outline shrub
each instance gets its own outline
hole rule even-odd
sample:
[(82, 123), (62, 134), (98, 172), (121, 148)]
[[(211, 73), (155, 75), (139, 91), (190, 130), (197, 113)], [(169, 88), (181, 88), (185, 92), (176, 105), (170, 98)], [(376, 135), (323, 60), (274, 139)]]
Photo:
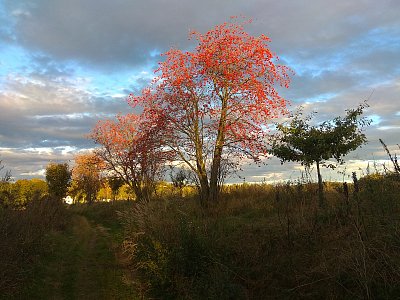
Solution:
[(397, 194), (398, 182), (385, 178), (378, 183), (385, 186), (379, 189), (374, 180), (370, 191), (367, 179), (360, 180), (358, 193), (349, 183), (346, 194), (342, 184), (326, 184), (327, 205), (324, 209), (318, 208), (318, 187), (314, 184), (286, 184), (278, 186), (258, 185), (231, 186), (224, 189), (223, 198), (218, 204), (204, 210), (193, 200), (179, 200), (155, 201), (147, 203), (136, 203), (132, 209), (118, 213), (126, 231), (123, 248), (130, 261), (130, 268), (137, 287), (146, 297), (168, 299), (270, 299), (305, 298), (359, 299), (378, 298), (392, 299), (400, 297), (400, 257), (397, 250), (400, 245), (400, 221), (397, 216), (400, 212)]
[(47, 247), (46, 240), (49, 233), (56, 230), (62, 230), (65, 226), (68, 220), (68, 216), (62, 204), (54, 199), (47, 197), (38, 198), (38, 196), (28, 204), (25, 210), (15, 210), (8, 208), (0, 210), (0, 292), (5, 298), (19, 291), (24, 282), (33, 271), (34, 263), (42, 251)]

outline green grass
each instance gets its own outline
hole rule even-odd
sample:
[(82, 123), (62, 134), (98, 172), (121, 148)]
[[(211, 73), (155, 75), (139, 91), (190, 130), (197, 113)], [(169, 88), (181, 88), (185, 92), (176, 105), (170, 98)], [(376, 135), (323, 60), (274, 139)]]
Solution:
[(51, 231), (44, 238), (42, 242), (42, 248), (35, 251), (36, 258), (31, 271), (27, 274), (17, 290), (14, 290), (13, 294), (8, 294), (3, 299), (137, 299), (133, 286), (126, 279), (124, 263), (120, 260), (120, 244), (116, 242), (122, 238), (122, 228), (118, 223), (114, 210), (109, 206), (101, 206), (96, 204), (90, 207), (82, 206), (72, 207), (65, 212), (69, 215), (68, 223), (63, 230)]

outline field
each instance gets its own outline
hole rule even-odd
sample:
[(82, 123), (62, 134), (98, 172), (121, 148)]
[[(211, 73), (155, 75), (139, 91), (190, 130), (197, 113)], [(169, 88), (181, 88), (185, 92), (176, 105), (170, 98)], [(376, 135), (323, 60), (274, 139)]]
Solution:
[(110, 203), (79, 204), (66, 207), (47, 198), (34, 201), (24, 210), (2, 210), (0, 250), (0, 294), (5, 299), (312, 299), (395, 299), (400, 297), (400, 201), (399, 192), (400, 182), (397, 177), (383, 176), (370, 176), (348, 185), (348, 192), (341, 183), (325, 183), (326, 205), (322, 209), (318, 205), (318, 187), (314, 184), (255, 185), (245, 184), (224, 187), (220, 202), (203, 209), (193, 194), (170, 190), (159, 194), (153, 201), (140, 203), (121, 201)]

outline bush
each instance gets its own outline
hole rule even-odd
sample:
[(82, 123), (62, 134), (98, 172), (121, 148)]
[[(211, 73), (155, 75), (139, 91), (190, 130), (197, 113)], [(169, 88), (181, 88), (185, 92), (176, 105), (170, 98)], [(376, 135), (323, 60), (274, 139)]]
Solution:
[(34, 263), (47, 246), (46, 239), (49, 233), (56, 230), (62, 230), (66, 225), (68, 220), (68, 216), (61, 202), (48, 197), (34, 199), (27, 205), (26, 209), (20, 210), (14, 210), (10, 208), (0, 210), (0, 294), (6, 298), (20, 290), (25, 281), (33, 271)]
[(399, 198), (394, 196), (398, 182), (384, 182), (385, 188), (376, 191), (380, 198), (368, 190), (368, 184), (361, 180), (358, 194), (349, 184), (347, 194), (341, 184), (326, 184), (327, 208), (318, 208), (317, 186), (312, 184), (271, 186), (265, 185), (244, 185), (225, 188), (222, 201), (207, 210), (202, 209), (194, 200), (180, 200), (156, 201), (148, 203), (136, 203), (133, 208), (119, 213), (125, 229), (123, 248), (130, 261), (130, 268), (138, 290), (146, 297), (168, 299), (266, 299), (308, 298), (357, 299), (380, 298), (391, 299), (400, 297), (400, 256), (397, 250), (400, 244)]

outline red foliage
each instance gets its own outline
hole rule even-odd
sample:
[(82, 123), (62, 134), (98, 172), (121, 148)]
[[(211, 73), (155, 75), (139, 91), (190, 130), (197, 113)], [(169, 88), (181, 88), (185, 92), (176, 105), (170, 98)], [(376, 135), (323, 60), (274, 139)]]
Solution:
[(149, 197), (155, 179), (160, 173), (162, 167), (166, 160), (170, 158), (172, 152), (166, 151), (162, 148), (163, 140), (159, 133), (159, 128), (145, 118), (146, 114), (140, 116), (133, 114), (118, 115), (115, 120), (107, 120), (99, 121), (93, 130), (91, 136), (94, 141), (103, 147), (96, 150), (97, 155), (105, 161), (107, 169), (122, 179), (131, 187), (139, 199)]
[(203, 199), (216, 199), (218, 183), (223, 175), (221, 164), (231, 155), (250, 157), (255, 160), (266, 154), (267, 126), (270, 120), (286, 113), (286, 100), (280, 96), (275, 88), (276, 84), (287, 88), (290, 82), (289, 74), (291, 70), (284, 66), (277, 65), (278, 57), (268, 49), (269, 38), (264, 35), (254, 37), (245, 32), (242, 24), (234, 23), (224, 23), (203, 34), (194, 31), (192, 34), (199, 43), (194, 52), (186, 52), (176, 49), (172, 49), (162, 55), (166, 58), (156, 71), (159, 75), (153, 82), (152, 86), (143, 90), (140, 96), (130, 95), (129, 102), (132, 107), (141, 106), (148, 118), (157, 126), (161, 123), (164, 130), (164, 141), (197, 175), (200, 183)]
[(146, 88), (140, 96), (130, 95), (130, 102), (133, 107), (139, 105), (146, 108), (150, 107), (158, 109), (168, 121), (168, 126), (174, 131), (190, 127), (198, 118), (204, 121), (202, 125), (206, 136), (214, 139), (217, 135), (222, 110), (226, 110), (226, 119), (223, 130), (225, 137), (224, 144), (242, 150), (254, 158), (261, 154), (265, 154), (265, 141), (266, 127), (270, 120), (286, 112), (286, 100), (279, 95), (275, 88), (276, 83), (287, 88), (290, 80), (288, 75), (291, 71), (287, 67), (274, 64), (279, 58), (268, 49), (269, 38), (263, 35), (256, 37), (248, 35), (241, 24), (224, 23), (211, 30), (204, 35), (196, 32), (191, 33), (200, 42), (194, 52), (184, 52), (180, 50), (173, 49), (163, 54), (165, 58), (157, 70), (159, 74), (152, 89)]

